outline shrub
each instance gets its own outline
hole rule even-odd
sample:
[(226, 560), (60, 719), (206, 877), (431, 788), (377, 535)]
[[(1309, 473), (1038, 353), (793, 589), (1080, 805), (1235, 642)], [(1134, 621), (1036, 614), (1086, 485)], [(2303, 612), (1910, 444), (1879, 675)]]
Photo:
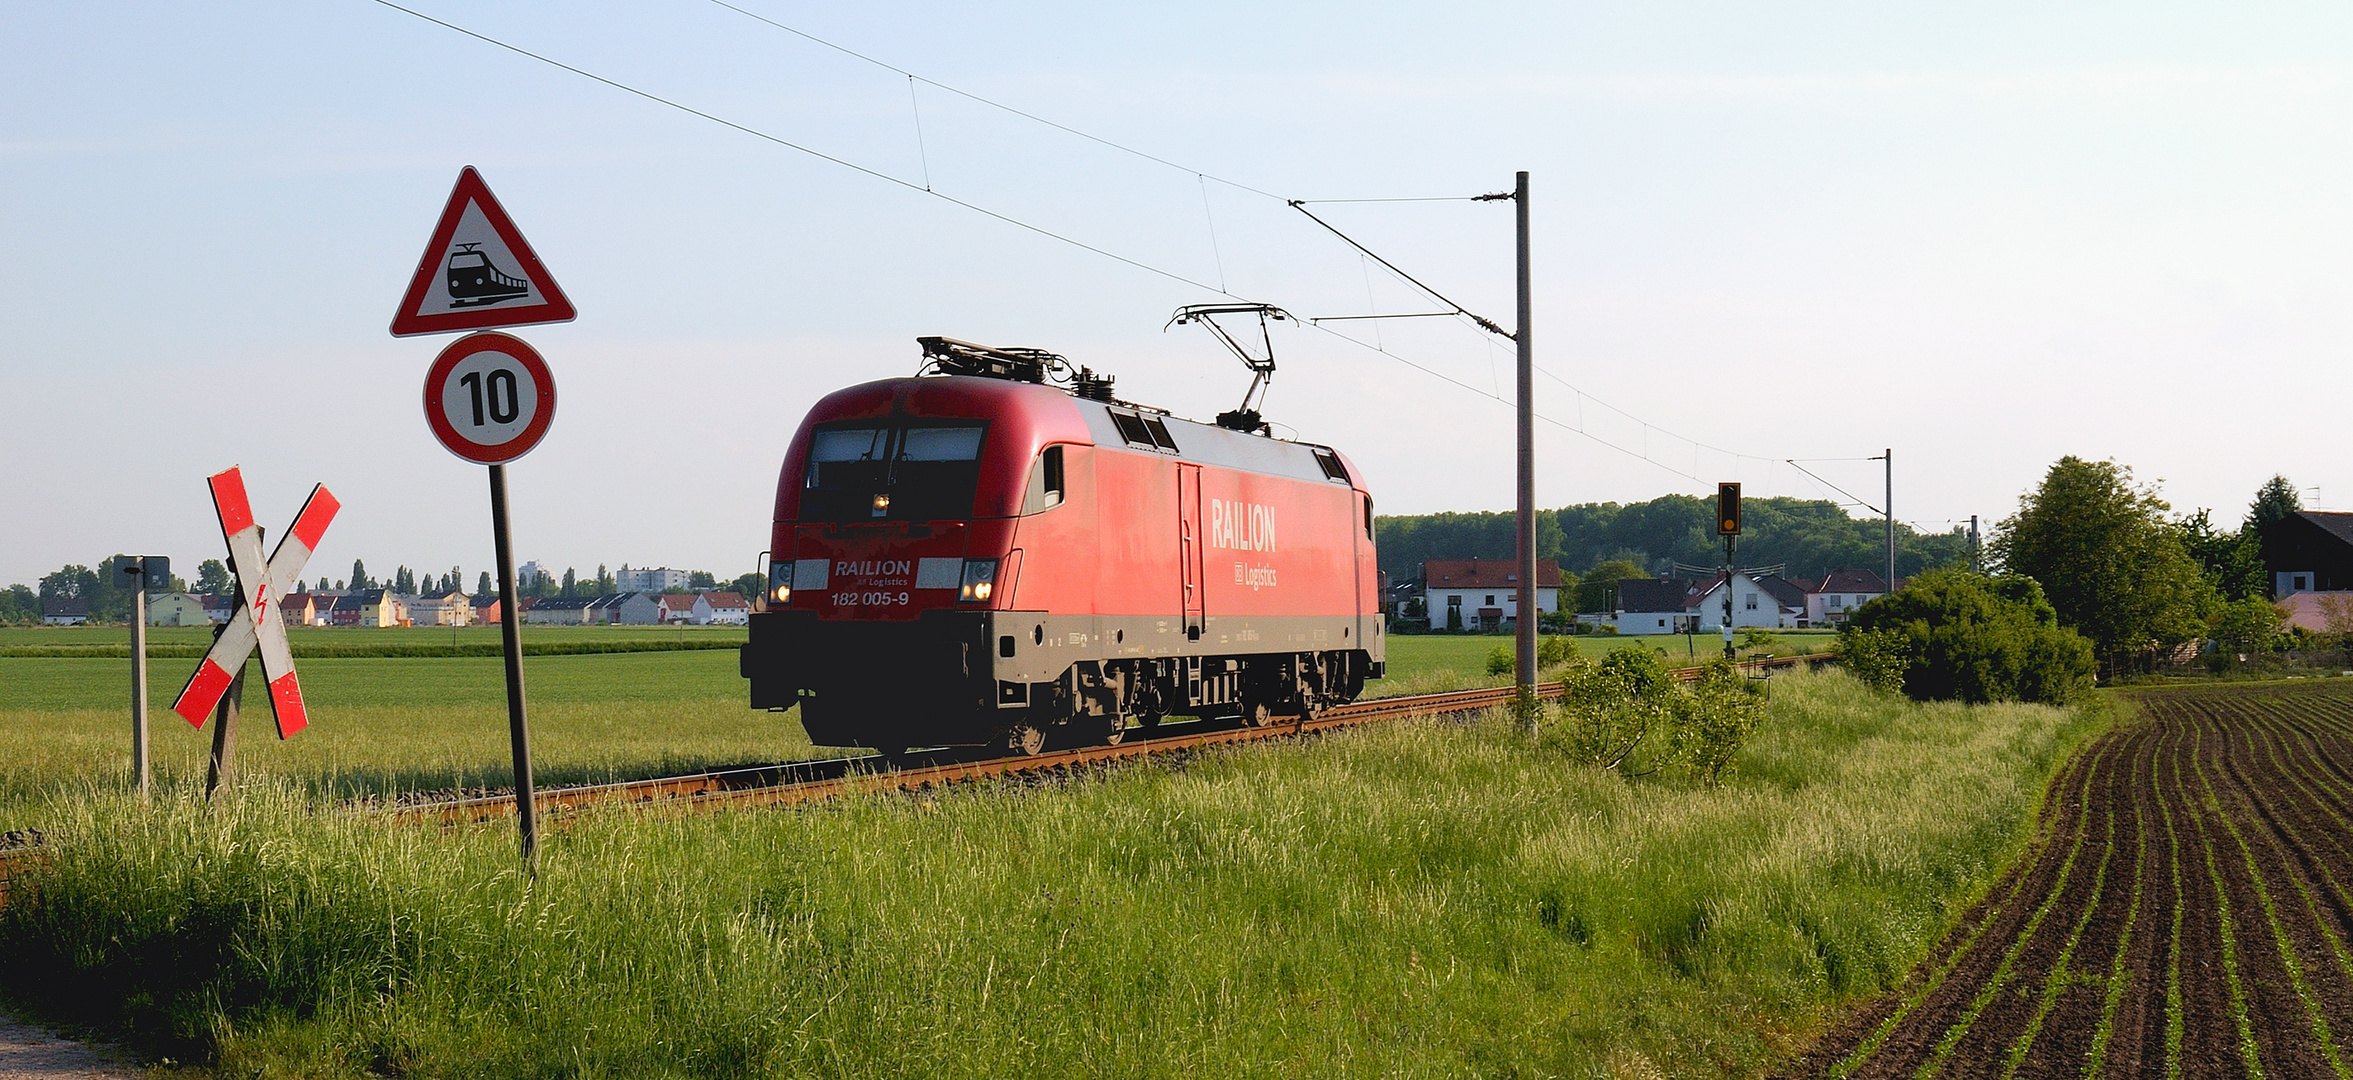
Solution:
[(1728, 773), (1732, 762), (1761, 717), (1763, 705), (1737, 668), (1720, 658), (1709, 663), (1695, 684), (1679, 684), (1657, 656), (1647, 650), (1628, 648), (1612, 652), (1598, 663), (1575, 659), (1564, 677), (1563, 721), (1558, 730), (1572, 758), (1586, 765), (1636, 775), (1683, 769), (1710, 786)]
[(1486, 673), (1490, 675), (1501, 675), (1512, 674), (1516, 667), (1515, 651), (1512, 646), (1498, 645), (1491, 650), (1486, 661)]
[(1672, 759), (1691, 768), (1703, 782), (1712, 787), (1731, 769), (1732, 761), (1763, 714), (1763, 702), (1743, 674), (1728, 661), (1718, 658), (1706, 665), (1699, 680), (1683, 696), (1669, 739)]
[(1902, 692), (1905, 672), (1913, 660), (1906, 638), (1892, 630), (1855, 630), (1848, 626), (1832, 644), (1832, 652), (1849, 673), (1872, 689), (1887, 693)]
[(1905, 588), (1863, 607), (1842, 628), (1838, 649), (1864, 681), (1885, 687), (1895, 685), (1915, 700), (2018, 701), (2065, 704), (2089, 688), (2095, 668), (2091, 645), (2076, 632), (2058, 627), (2056, 612), (2033, 580), (2013, 575), (1992, 577), (1956, 569), (1925, 572)]

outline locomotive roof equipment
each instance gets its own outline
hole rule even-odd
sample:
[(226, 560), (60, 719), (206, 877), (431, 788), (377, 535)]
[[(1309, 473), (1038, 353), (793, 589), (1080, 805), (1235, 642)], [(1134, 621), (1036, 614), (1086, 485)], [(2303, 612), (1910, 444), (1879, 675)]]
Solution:
[[(1239, 409), (1219, 414), (1216, 420), (1218, 426), (1247, 433), (1272, 434), (1257, 408), (1276, 366), (1268, 320), (1298, 321), (1284, 309), (1266, 304), (1205, 304), (1180, 307), (1164, 327), (1196, 322), (1205, 326), (1253, 372), (1253, 378)], [(1254, 356), (1214, 319), (1216, 315), (1254, 314), (1258, 318), (1265, 355), (1263, 359)]]

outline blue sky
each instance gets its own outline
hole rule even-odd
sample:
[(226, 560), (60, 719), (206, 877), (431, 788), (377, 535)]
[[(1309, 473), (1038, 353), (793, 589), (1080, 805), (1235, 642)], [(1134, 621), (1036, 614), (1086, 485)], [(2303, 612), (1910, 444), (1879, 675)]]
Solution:
[[(2285, 471), (2316, 505), (2353, 508), (2353, 473), (2331, 414), (2348, 374), (2353, 10), (2323, 5), (1623, 5), (737, 5), (931, 80), (920, 84), (707, 1), (408, 6), (903, 182), (853, 171), (520, 56), (367, 0), (316, 3), (4, 5), (0, 21), (0, 449), (0, 583), (125, 549), (218, 557), (203, 475), (241, 463), (265, 523), (283, 524), (310, 483), (326, 481), (347, 504), (315, 566), (489, 565), (483, 472), (440, 450), (420, 416), (420, 377), (445, 338), (392, 340), (383, 329), (460, 165), (477, 165), (581, 311), (577, 323), (519, 331), (548, 357), (563, 394), (548, 440), (511, 470), (519, 557), (588, 570), (601, 562), (751, 570), (783, 445), (809, 403), (835, 386), (913, 371), (917, 334), (1050, 348), (1119, 377), (1121, 395), (1203, 418), (1236, 402), (1247, 377), (1205, 334), (1161, 327), (1175, 307), (1236, 294), (1314, 317), (1430, 307), (1281, 200), (1477, 194), (1533, 172), (1538, 387), (1541, 503), (1637, 500), (1739, 478), (1757, 493), (1824, 494), (1780, 459), (1855, 458), (1895, 447), (1897, 516), (1927, 528), (2004, 515), (2060, 454), (2123, 460), (2181, 507), (2212, 506), (2229, 522), (2268, 475)], [(1509, 349), (1456, 322), (1327, 323), (1394, 356), (1309, 328), (1280, 328), (1270, 418), (1356, 458), (1387, 512), (1509, 507)], [(1316, 211), (1476, 312), (1511, 321), (1509, 207), (1436, 202), (1318, 206)], [(1162, 165), (951, 94), (944, 83), (1178, 164)], [(1165, 272), (1090, 253), (926, 195), (924, 186)], [(1876, 500), (1876, 463), (1826, 460), (1808, 467)]]

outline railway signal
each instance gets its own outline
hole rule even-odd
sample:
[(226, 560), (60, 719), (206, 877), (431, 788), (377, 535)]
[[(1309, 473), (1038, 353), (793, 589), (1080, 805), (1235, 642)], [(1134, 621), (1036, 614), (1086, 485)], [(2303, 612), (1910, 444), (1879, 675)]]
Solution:
[(1736, 566), (1734, 558), (1737, 538), (1741, 531), (1741, 483), (1726, 482), (1718, 484), (1717, 516), (1717, 531), (1725, 540), (1724, 577), (1724, 608), (1722, 626), (1725, 659), (1735, 660), (1733, 591)]
[(394, 337), (570, 321), (577, 316), (574, 308), (472, 165), (461, 172), (389, 328)]
[(238, 607), (178, 696), (172, 710), (199, 729), (251, 657), (258, 649), (269, 691), (269, 699), (281, 738), (288, 738), (307, 727), (307, 713), (287, 641), (279, 600), (298, 586), (305, 564), (341, 505), (323, 485), (316, 485), (274, 552), (265, 559), (262, 554), (262, 530), (251, 511), (240, 469), (234, 466), (208, 480), (235, 576)]

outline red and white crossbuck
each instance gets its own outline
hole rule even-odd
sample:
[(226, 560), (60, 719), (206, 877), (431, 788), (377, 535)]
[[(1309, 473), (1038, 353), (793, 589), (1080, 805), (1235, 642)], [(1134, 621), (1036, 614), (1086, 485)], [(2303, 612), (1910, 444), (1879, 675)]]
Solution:
[(240, 470), (234, 467), (208, 479), (218, 517), (236, 572), (239, 607), (173, 705), (173, 710), (199, 729), (258, 646), (271, 704), (281, 738), (290, 737), (308, 725), (306, 712), (287, 639), (279, 601), (299, 585), (305, 565), (340, 505), (322, 484), (315, 486), (292, 526), (266, 561), (262, 557), (263, 531), (252, 514)]

